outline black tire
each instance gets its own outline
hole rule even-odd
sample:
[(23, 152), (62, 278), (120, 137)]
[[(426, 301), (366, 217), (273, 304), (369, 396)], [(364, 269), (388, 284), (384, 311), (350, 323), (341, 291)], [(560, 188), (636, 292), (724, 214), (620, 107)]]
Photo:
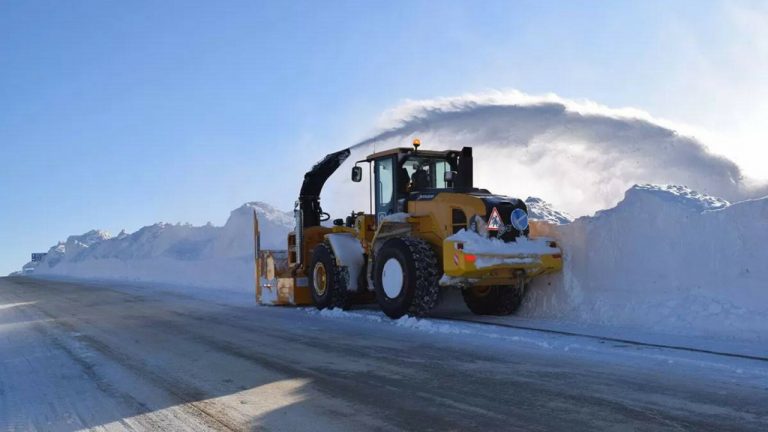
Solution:
[[(434, 250), (426, 241), (411, 237), (404, 237), (387, 240), (376, 255), (373, 279), (377, 302), (385, 314), (391, 318), (396, 319), (405, 315), (416, 316), (422, 316), (428, 313), (437, 303), (440, 289), (438, 285), (438, 260)], [(383, 281), (385, 267), (391, 272), (385, 289)], [(394, 283), (391, 275), (400, 272), (400, 285), (396, 282), (398, 278), (394, 277)], [(393, 290), (393, 286), (400, 288), (399, 292)]]
[(487, 287), (471, 287), (463, 289), (462, 293), (465, 303), (474, 314), (481, 315), (509, 315), (515, 312), (521, 304), (524, 298), (525, 290), (525, 286), (489, 286)]
[(346, 309), (349, 305), (350, 294), (347, 288), (347, 275), (346, 268), (341, 268), (337, 266), (335, 256), (331, 247), (325, 244), (320, 244), (313, 250), (312, 257), (308, 271), (308, 280), (311, 293), (315, 305), (318, 309), (335, 308), (339, 308)]

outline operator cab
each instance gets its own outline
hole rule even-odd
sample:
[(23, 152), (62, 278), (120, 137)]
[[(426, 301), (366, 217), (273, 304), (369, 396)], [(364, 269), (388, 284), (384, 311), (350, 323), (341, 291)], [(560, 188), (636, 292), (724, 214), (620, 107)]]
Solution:
[[(373, 179), (375, 214), (378, 224), (386, 215), (407, 212), (407, 201), (419, 199), (429, 199), (441, 192), (456, 191), (468, 191), (473, 189), (472, 180), (472, 149), (466, 146), (460, 151), (418, 151), (420, 143), (416, 138), (413, 148), (396, 148), (376, 153), (359, 162), (373, 163)], [(356, 165), (352, 171), (352, 180), (358, 182), (362, 179), (362, 169)]]

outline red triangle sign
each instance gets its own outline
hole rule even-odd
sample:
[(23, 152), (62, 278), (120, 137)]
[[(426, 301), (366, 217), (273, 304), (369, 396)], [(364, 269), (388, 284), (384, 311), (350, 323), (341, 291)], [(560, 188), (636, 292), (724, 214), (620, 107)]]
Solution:
[(490, 216), (488, 220), (487, 230), (492, 231), (498, 231), (503, 226), (503, 222), (499, 213), (496, 207), (494, 207)]

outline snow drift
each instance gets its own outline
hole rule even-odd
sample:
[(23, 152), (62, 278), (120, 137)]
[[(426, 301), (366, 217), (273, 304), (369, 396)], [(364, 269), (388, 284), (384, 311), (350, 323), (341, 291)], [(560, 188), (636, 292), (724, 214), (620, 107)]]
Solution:
[(233, 211), (223, 228), (210, 225), (197, 227), (189, 225), (160, 223), (145, 227), (132, 234), (121, 233), (116, 237), (112, 237), (106, 232), (94, 230), (82, 235), (70, 236), (67, 240), (51, 248), (48, 254), (34, 269), (34, 275), (110, 280), (155, 282), (196, 287), (206, 287), (246, 292), (252, 292), (254, 285), (253, 211), (258, 215), (262, 232), (262, 248), (283, 248), (288, 231), (293, 228), (293, 220), (290, 213), (279, 211), (264, 203), (248, 203)]
[(535, 280), (520, 312), (523, 316), (627, 327), (693, 336), (724, 337), (738, 339), (768, 341), (768, 208), (768, 197), (731, 204), (723, 200), (694, 192), (686, 187), (641, 185), (632, 187), (615, 208), (599, 212), (593, 217), (582, 217), (569, 224), (551, 226), (548, 234), (558, 238), (564, 250), (564, 268), (562, 273)]

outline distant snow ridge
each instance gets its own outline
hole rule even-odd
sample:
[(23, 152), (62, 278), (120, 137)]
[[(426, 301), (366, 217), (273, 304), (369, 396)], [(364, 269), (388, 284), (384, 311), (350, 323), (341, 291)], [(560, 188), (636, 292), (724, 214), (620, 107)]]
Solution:
[(293, 228), (293, 220), (290, 213), (280, 211), (265, 203), (251, 201), (232, 211), (229, 218), (223, 227), (160, 223), (144, 227), (131, 234), (121, 232), (116, 238), (103, 231), (93, 230), (81, 235), (73, 236), (51, 248), (48, 254), (32, 273), (38, 275), (62, 276), (95, 279), (158, 282), (239, 290), (248, 290), (253, 288), (253, 211), (259, 216), (262, 248), (283, 248), (289, 231)]
[(526, 316), (649, 330), (682, 335), (768, 341), (768, 236), (768, 197), (729, 204), (724, 200), (698, 193), (682, 186), (636, 185), (626, 192), (624, 199), (616, 207), (599, 212), (594, 217), (582, 217), (571, 223), (554, 227), (551, 234), (558, 238), (564, 252), (564, 268), (562, 273), (534, 280), (520, 314)]
[(544, 221), (557, 225), (565, 224), (569, 223), (573, 220), (571, 216), (564, 212), (555, 209), (548, 203), (540, 198), (532, 197), (528, 197), (525, 201), (528, 208), (528, 214), (530, 219)]
[(720, 198), (711, 196), (694, 191), (684, 186), (643, 184), (644, 185), (636, 185), (627, 192), (627, 194), (643, 194), (647, 193), (659, 199), (667, 200), (668, 202), (681, 204), (689, 207), (697, 211), (714, 210), (724, 208), (731, 204), (727, 201)]

